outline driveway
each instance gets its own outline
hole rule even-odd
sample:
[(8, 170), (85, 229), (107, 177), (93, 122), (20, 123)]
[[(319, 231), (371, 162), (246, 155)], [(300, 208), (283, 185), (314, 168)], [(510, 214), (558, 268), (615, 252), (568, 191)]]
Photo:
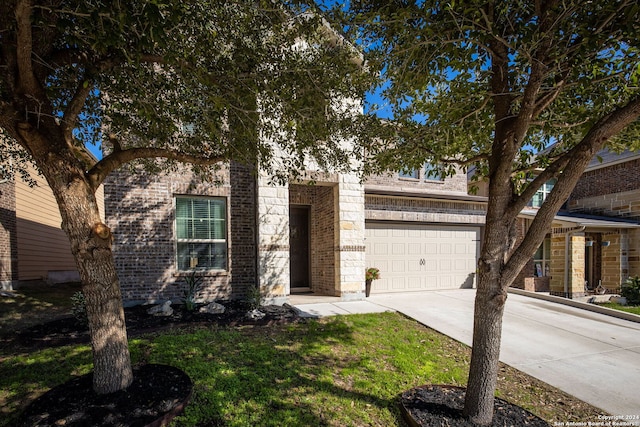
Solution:
[[(630, 416), (640, 415), (640, 324), (585, 310), (529, 297), (510, 293), (507, 301), (503, 322), (503, 331), (500, 360), (522, 371), (556, 387), (613, 415)], [(396, 294), (377, 294), (367, 298), (367, 302), (403, 313), (432, 328), (468, 345), (472, 344), (474, 289)]]

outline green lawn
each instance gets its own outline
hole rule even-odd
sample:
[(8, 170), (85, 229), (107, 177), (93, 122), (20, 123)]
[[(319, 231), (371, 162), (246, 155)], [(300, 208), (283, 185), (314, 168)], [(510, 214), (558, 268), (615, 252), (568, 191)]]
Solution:
[[(284, 326), (232, 328), (194, 328), (152, 335), (130, 340), (134, 363), (165, 363), (184, 369), (194, 382), (194, 395), (185, 412), (175, 423), (180, 426), (213, 425), (236, 426), (386, 426), (403, 425), (398, 406), (399, 393), (427, 382), (465, 385), (470, 355), (469, 348), (396, 313), (341, 316)], [(0, 354), (0, 426), (11, 426), (20, 408), (47, 389), (65, 381), (72, 376), (87, 373), (91, 368), (90, 349), (86, 344), (30, 352), (26, 354)], [(511, 368), (501, 366), (498, 395), (522, 406), (550, 421), (595, 419), (599, 411)]]
[(598, 305), (609, 308), (634, 314), (640, 315), (640, 306), (625, 306), (615, 303), (600, 303), (602, 304), (598, 304)]

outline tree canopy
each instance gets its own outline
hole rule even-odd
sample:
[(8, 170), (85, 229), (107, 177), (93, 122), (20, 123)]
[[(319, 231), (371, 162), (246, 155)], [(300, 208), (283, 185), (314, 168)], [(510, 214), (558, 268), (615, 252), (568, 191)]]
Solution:
[[(468, 1), (460, 2), (364, 1), (353, 2), (346, 20), (348, 31), (365, 47), (369, 66), (378, 70), (381, 76), (379, 88), (380, 105), (372, 107), (390, 110), (394, 126), (386, 126), (404, 142), (393, 150), (384, 150), (380, 158), (384, 166), (410, 163), (417, 167), (427, 158), (441, 162), (475, 166), (478, 173), (485, 176), (495, 136), (495, 125), (516, 123), (512, 143), (520, 148), (513, 160), (513, 179), (521, 181), (522, 173), (537, 167), (543, 167), (579, 143), (600, 118), (631, 102), (637, 102), (640, 84), (640, 7), (633, 1), (581, 2), (558, 2), (510, 1), (500, 2)], [(611, 147), (619, 148), (637, 144), (640, 127), (636, 121), (608, 140)]]
[[(341, 97), (358, 100), (363, 93), (361, 60), (354, 48), (348, 48), (310, 8), (302, 2), (246, 1), (222, 2), (200, 1), (138, 1), (10, 0), (0, 4), (0, 126), (6, 139), (0, 160), (6, 175), (9, 154), (16, 152), (15, 140), (29, 153), (35, 148), (24, 145), (19, 123), (28, 123), (40, 132), (64, 142), (66, 148), (98, 143), (110, 154), (98, 163), (74, 150), (96, 185), (112, 170), (133, 159), (144, 159), (150, 168), (158, 157), (200, 164), (231, 159), (262, 166), (283, 177), (300, 169), (304, 159), (311, 157), (326, 167), (343, 167), (349, 154), (341, 139), (352, 133), (354, 109), (346, 109), (329, 100)], [(285, 154), (283, 163), (272, 162), (275, 146)], [(43, 150), (57, 149), (50, 138)]]
[[(342, 171), (354, 169), (353, 157), (362, 157), (352, 139), (361, 126), (360, 101), (368, 81), (360, 54), (316, 13), (313, 4), (264, 0), (213, 1), (209, 0), (150, 0), (128, 1), (76, 0), (8, 0), (0, 3), (0, 168), (4, 178), (18, 172), (26, 176), (25, 162), (32, 161), (44, 177), (55, 196), (83, 285), (94, 359), (93, 390), (105, 394), (126, 388), (133, 381), (119, 283), (111, 249), (112, 231), (101, 220), (95, 193), (110, 172), (126, 165), (144, 166), (149, 173), (172, 169), (179, 162), (188, 163), (203, 177), (214, 178), (215, 167), (235, 160), (267, 172), (276, 180), (286, 180), (300, 175), (312, 161), (324, 170)], [(87, 154), (85, 144), (98, 144), (105, 156), (98, 160)]]
[[(349, 7), (336, 7), (333, 12), (353, 38), (365, 47), (370, 67), (378, 71), (380, 78), (378, 87), (383, 107), (391, 111), (389, 119), (378, 123), (369, 142), (374, 168), (395, 170), (420, 168), (427, 161), (450, 173), (460, 166), (473, 170), (475, 179), (488, 179), (488, 201), (482, 245), (478, 261), (473, 348), (464, 414), (476, 424), (488, 425), (492, 419), (499, 356), (502, 319), (508, 289), (543, 240), (562, 204), (566, 201), (585, 168), (603, 147), (640, 149), (640, 7), (634, 0), (586, 1), (478, 1), (448, 1), (375, 0), (350, 2)], [(558, 180), (523, 236), (518, 236), (518, 215), (542, 184), (554, 177)]]

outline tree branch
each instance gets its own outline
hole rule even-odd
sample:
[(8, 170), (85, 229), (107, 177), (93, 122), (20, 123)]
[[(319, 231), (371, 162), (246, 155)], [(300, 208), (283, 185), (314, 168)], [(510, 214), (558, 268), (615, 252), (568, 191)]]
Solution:
[(115, 151), (105, 157), (93, 166), (87, 173), (87, 177), (94, 191), (99, 186), (110, 173), (124, 164), (132, 161), (138, 159), (163, 158), (180, 162), (201, 165), (211, 165), (222, 162), (227, 161), (226, 157), (206, 157), (199, 155), (184, 153), (168, 149), (148, 147), (143, 148), (117, 149), (118, 144)]
[(63, 116), (61, 126), (64, 138), (67, 142), (67, 144), (72, 145), (73, 137), (72, 133), (77, 124), (79, 116), (92, 89), (91, 81), (87, 78), (80, 81), (72, 98), (67, 106)]
[(30, 0), (18, 0), (15, 9), (15, 13), (17, 25), (17, 45), (16, 54), (19, 86), (22, 91), (34, 96), (41, 91), (37, 82), (32, 65), (31, 59), (32, 55), (33, 37), (31, 23), (31, 19), (32, 5)]

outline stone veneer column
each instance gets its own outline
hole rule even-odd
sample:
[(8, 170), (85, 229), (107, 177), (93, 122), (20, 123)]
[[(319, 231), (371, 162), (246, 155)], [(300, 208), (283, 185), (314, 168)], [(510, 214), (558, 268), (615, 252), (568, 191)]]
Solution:
[(364, 298), (365, 272), (365, 217), (364, 186), (356, 175), (340, 175), (338, 185), (334, 187), (335, 219), (335, 225), (334, 229), (336, 246), (335, 253), (336, 295), (345, 300), (358, 300)]
[[(555, 229), (551, 237), (551, 264), (550, 268), (551, 272), (550, 291), (551, 295), (567, 297), (572, 298), (584, 295), (585, 265), (585, 239), (584, 232), (574, 232), (570, 229)], [(565, 263), (567, 236), (569, 232), (569, 261)], [(565, 293), (565, 278), (568, 278), (567, 288)], [(568, 268), (568, 277), (565, 274)]]
[(269, 184), (267, 176), (261, 173), (258, 179), (257, 191), (258, 263), (258, 284), (266, 303), (281, 304), (285, 303), (290, 290), (289, 249), (289, 194), (288, 185)]
[(628, 264), (629, 269), (627, 275), (631, 277), (640, 276), (640, 229), (630, 229), (628, 236), (628, 241), (629, 245), (627, 254)]
[(609, 291), (619, 292), (621, 284), (628, 274), (628, 260), (626, 255), (627, 251), (627, 236), (616, 232), (613, 233), (603, 234), (602, 238), (603, 242), (609, 241), (609, 246), (602, 246), (602, 250), (601, 254), (602, 260), (602, 285), (606, 287)]

